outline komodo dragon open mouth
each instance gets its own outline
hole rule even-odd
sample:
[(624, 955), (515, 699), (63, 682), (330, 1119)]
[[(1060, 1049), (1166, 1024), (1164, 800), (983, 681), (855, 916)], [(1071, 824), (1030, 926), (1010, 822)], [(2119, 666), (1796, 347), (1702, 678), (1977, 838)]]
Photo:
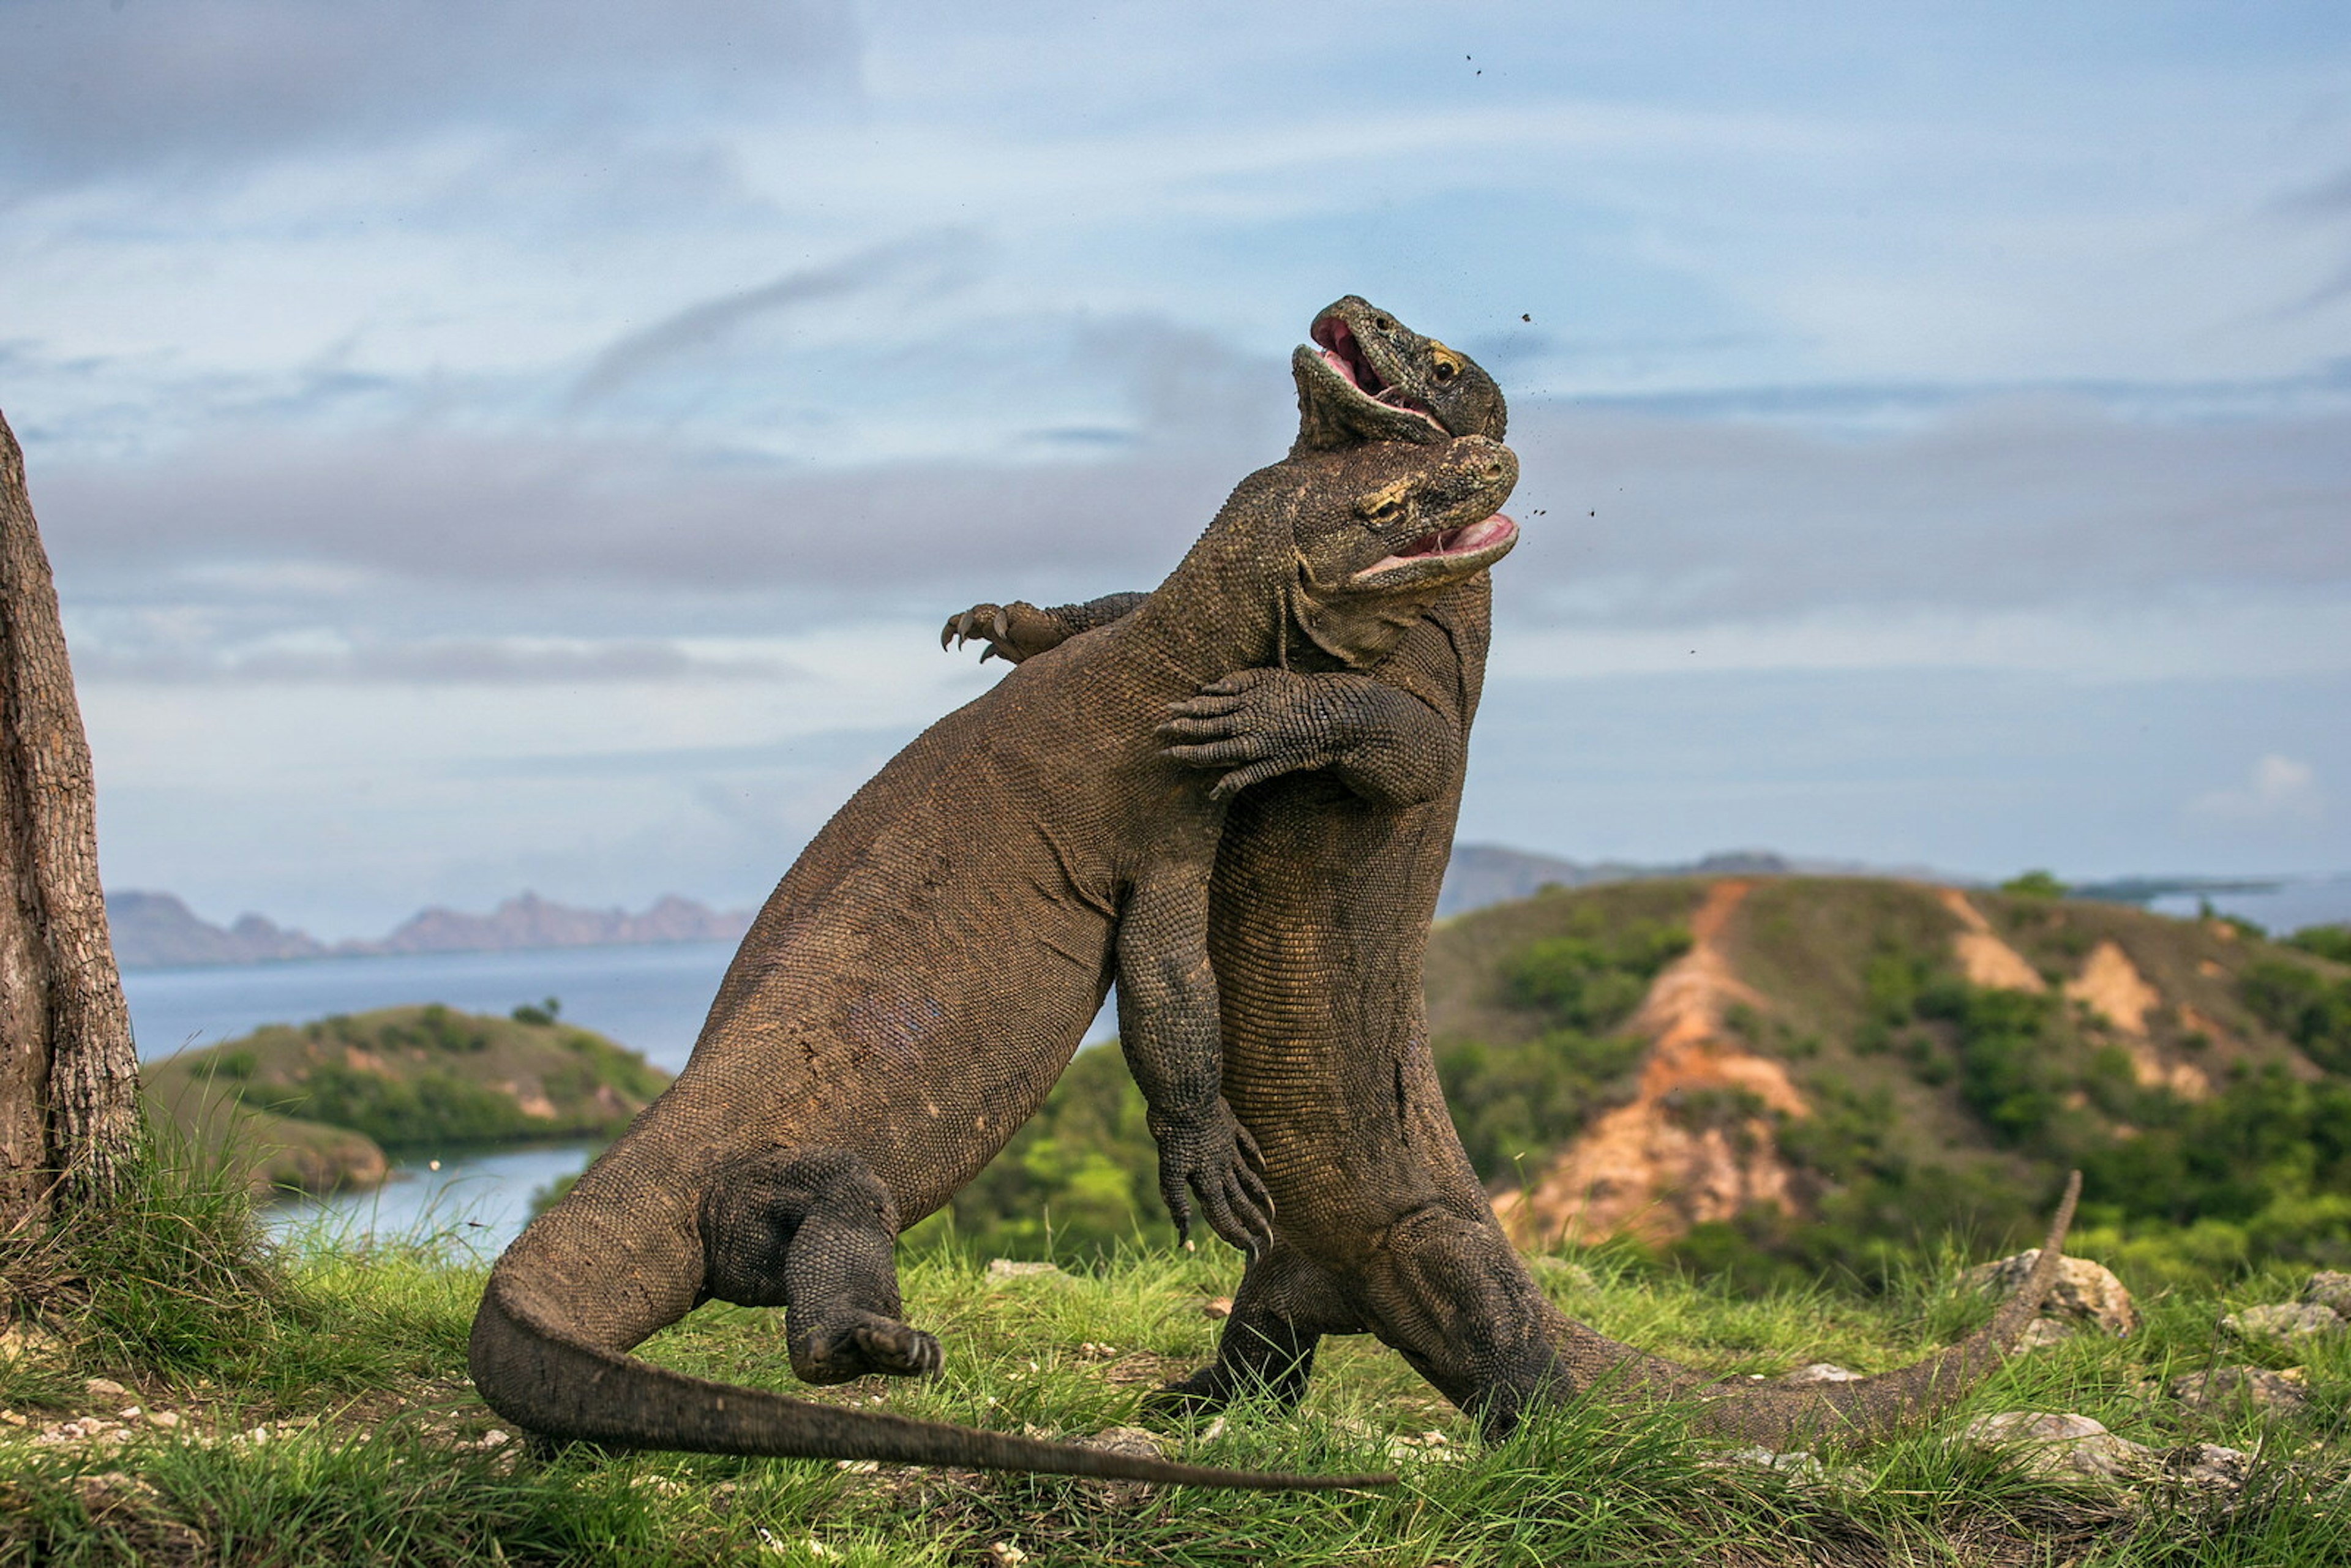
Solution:
[(1327, 313), (1313, 322), (1310, 334), (1320, 350), (1320, 359), (1348, 385), (1374, 402), (1414, 413), (1442, 430), (1443, 426), (1418, 400), (1389, 383), (1380, 373), (1348, 324), (1336, 315)]
[[(1499, 512), (1479, 521), (1425, 535), (1353, 575), (1350, 586), (1369, 586), (1369, 580), (1414, 567), (1441, 564), (1447, 577), (1465, 575), (1468, 570), (1493, 564), (1516, 543), (1519, 530), (1513, 519)], [(1407, 572), (1415, 578), (1423, 572)]]

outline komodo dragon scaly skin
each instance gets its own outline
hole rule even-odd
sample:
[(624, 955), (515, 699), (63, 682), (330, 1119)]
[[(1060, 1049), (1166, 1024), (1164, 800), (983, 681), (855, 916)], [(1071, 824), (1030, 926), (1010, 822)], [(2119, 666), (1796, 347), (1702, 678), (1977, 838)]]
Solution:
[[(1276, 1210), (1276, 1246), (1247, 1269), (1214, 1364), (1153, 1396), (1157, 1408), (1208, 1411), (1247, 1393), (1290, 1405), (1303, 1395), (1320, 1335), (1371, 1332), (1495, 1435), (1506, 1434), (1530, 1407), (1571, 1398), (1597, 1385), (1620, 1400), (1697, 1399), (1698, 1430), (1779, 1445), (1821, 1431), (1871, 1437), (1949, 1403), (2001, 1360), (2053, 1282), (2078, 1182), (2069, 1187), (2033, 1275), (1982, 1332), (1917, 1364), (1868, 1380), (1792, 1388), (1723, 1383), (1604, 1337), (1552, 1307), (1499, 1228), (1447, 1112), (1427, 1038), (1421, 962), (1450, 846), (1490, 631), (1490, 580), (1481, 572), (1441, 597), (1385, 660), (1348, 656), (1353, 625), (1334, 621), (1292, 671), (1249, 670), (1211, 685), (1165, 728), (1174, 757), (1226, 772), (1219, 790), (1249, 784), (1228, 817), (1213, 882), (1210, 950), (1223, 999), (1226, 1095), (1261, 1148)], [(1343, 386), (1305, 379), (1300, 448), (1346, 438), (1349, 393), (1390, 440), (1504, 434), (1504, 403), (1480, 370), (1352, 296), (1318, 316), (1312, 333)], [(1015, 661), (1147, 602), (1129, 593), (1075, 606), (981, 605), (952, 622)], [(1421, 434), (1388, 419), (1398, 403), (1428, 411)]]
[[(1295, 455), (1245, 479), (1144, 612), (1026, 665), (917, 737), (840, 810), (785, 876), (740, 946), (684, 1072), (553, 1207), (532, 1222), (494, 1268), (473, 1331), (470, 1370), (490, 1406), (536, 1434), (642, 1447), (916, 1462), (1240, 1486), (1341, 1486), (1364, 1479), (1215, 1470), (820, 1406), (665, 1373), (624, 1354), (705, 1300), (783, 1308), (793, 1369), (810, 1383), (936, 1369), (938, 1342), (902, 1322), (893, 1239), (971, 1180), (1044, 1099), (1114, 978), (1163, 1161), (1163, 1190), (1181, 1225), (1188, 1180), (1220, 1234), (1247, 1246), (1267, 1231), (1253, 1154), (1220, 1095), (1218, 1011), (1206, 947), (1208, 883), (1224, 810), (1199, 772), (1161, 756), (1152, 729), (1169, 704), (1227, 669), (1267, 663), (1305, 633), (1301, 614), (1395, 599), (1408, 606), (1380, 619), (1404, 630), (1428, 599), (1499, 555), (1489, 518), (1516, 479), (1516, 459), (1500, 444), (1474, 436), (1440, 446), (1395, 444)], [(1428, 543), (1479, 536), (1447, 552)]]

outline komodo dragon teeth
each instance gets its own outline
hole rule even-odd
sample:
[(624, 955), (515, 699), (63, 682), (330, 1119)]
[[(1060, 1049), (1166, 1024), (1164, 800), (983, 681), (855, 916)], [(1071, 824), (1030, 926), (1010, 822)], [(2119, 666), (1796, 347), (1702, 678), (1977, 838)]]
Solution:
[[(2033, 1276), (1983, 1332), (1917, 1364), (1876, 1378), (1787, 1390), (1722, 1385), (1572, 1322), (1550, 1304), (1499, 1228), (1446, 1110), (1426, 1034), (1422, 972), (1426, 936), (1449, 852), (1490, 633), (1490, 580), (1480, 570), (1428, 604), (1371, 678), (1348, 653), (1353, 623), (1334, 620), (1287, 672), (1252, 671), (1211, 685), (1166, 727), (1176, 756), (1247, 781), (1225, 826), (1212, 891), (1209, 948), (1221, 991), (1226, 1096), (1257, 1139), (1276, 1207), (1275, 1246), (1248, 1267), (1213, 1364), (1153, 1396), (1157, 1407), (1207, 1412), (1247, 1391), (1292, 1404), (1303, 1394), (1321, 1335), (1370, 1332), (1498, 1436), (1526, 1411), (1595, 1387), (1617, 1400), (1698, 1399), (1698, 1429), (1769, 1444), (1824, 1427), (1869, 1436), (1948, 1404), (2003, 1356), (2053, 1282), (2074, 1200), (2070, 1187)], [(1508, 414), (1500, 392), (1477, 365), (1352, 295), (1322, 312), (1292, 362), (1302, 402), (1298, 450), (1475, 434), (1500, 438)], [(1014, 603), (1015, 658), (1135, 612), (1147, 597), (1124, 594), (1047, 611)], [(1390, 406), (1391, 396), (1428, 411), (1427, 418)]]
[(1329, 1487), (1366, 1479), (1245, 1476), (837, 1409), (675, 1376), (625, 1354), (706, 1299), (783, 1308), (793, 1370), (812, 1383), (936, 1370), (937, 1341), (903, 1322), (893, 1240), (970, 1181), (1043, 1100), (1116, 977), (1124, 1041), (1160, 1148), (1163, 1194), (1181, 1228), (1196, 1197), (1218, 1234), (1252, 1249), (1270, 1242), (1258, 1152), (1222, 1098), (1217, 1003), (1206, 951), (1208, 886), (1225, 807), (1200, 772), (1163, 756), (1151, 731), (1170, 705), (1226, 671), (1268, 664), (1349, 602), (1354, 578), (1411, 539), (1489, 517), (1516, 480), (1516, 459), (1497, 441), (1469, 438), (1298, 452), (1245, 479), (1149, 606), (1111, 631), (1027, 664), (909, 745), (836, 814), (782, 881), (741, 945), (684, 1071), (496, 1264), (474, 1326), (469, 1365), (484, 1398), (502, 1415), (543, 1436), (723, 1452), (893, 1459), (1224, 1485)]

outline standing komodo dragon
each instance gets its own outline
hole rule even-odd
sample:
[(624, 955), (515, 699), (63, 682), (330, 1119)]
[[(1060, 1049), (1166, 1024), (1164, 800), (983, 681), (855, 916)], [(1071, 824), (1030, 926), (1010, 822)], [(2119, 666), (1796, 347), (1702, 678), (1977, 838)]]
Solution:
[[(1246, 786), (1227, 821), (1213, 885), (1210, 948), (1223, 1001), (1225, 1093), (1261, 1149), (1276, 1211), (1276, 1245), (1247, 1268), (1215, 1363), (1153, 1396), (1158, 1408), (1215, 1410), (1242, 1393), (1265, 1393), (1285, 1406), (1302, 1396), (1321, 1335), (1372, 1332), (1495, 1436), (1510, 1431), (1528, 1406), (1568, 1399), (1600, 1383), (1624, 1399), (1697, 1398), (1699, 1430), (1777, 1444), (1822, 1428), (1875, 1437), (1954, 1398), (2004, 1357), (2053, 1282), (2079, 1178), (2069, 1187), (2032, 1278), (1983, 1330), (1930, 1358), (1875, 1378), (1797, 1388), (1719, 1383), (1570, 1321), (1546, 1300), (1499, 1226), (1446, 1110), (1427, 1038), (1421, 962), (1450, 846), (1490, 630), (1490, 581), (1483, 571), (1450, 589), (1385, 659), (1354, 641), (1375, 622), (1332, 616), (1288, 669), (1247, 670), (1209, 685), (1164, 728), (1174, 758), (1224, 771), (1219, 794)], [(1391, 441), (1504, 434), (1501, 393), (1473, 362), (1352, 296), (1320, 314), (1296, 360), (1304, 392), (1300, 450), (1351, 440), (1363, 428)], [(1147, 595), (1122, 594), (1068, 607), (982, 604), (948, 622), (1015, 662), (1148, 603)]]
[(1500, 444), (1475, 436), (1441, 446), (1396, 444), (1297, 455), (1245, 479), (1146, 609), (1110, 632), (1032, 662), (920, 736), (851, 800), (801, 854), (743, 940), (684, 1071), (556, 1205), (531, 1223), (494, 1268), (473, 1331), (469, 1366), (491, 1407), (537, 1434), (643, 1447), (931, 1463), (1232, 1485), (1340, 1486), (1363, 1478), (1285, 1478), (1202, 1469), (829, 1406), (684, 1377), (629, 1357), (628, 1350), (706, 1300), (784, 1307), (793, 1370), (810, 1383), (936, 1369), (937, 1340), (904, 1322), (892, 1249), (897, 1230), (937, 1208), (985, 1166), (1046, 1096), (1115, 977), (1129, 1060), (1148, 1100), (1168, 1204), (1181, 1226), (1194, 1188), (1217, 1232), (1248, 1248), (1270, 1236), (1253, 1152), (1221, 1097), (1217, 1006), (1205, 945), (1209, 877), (1224, 808), (1200, 773), (1161, 757), (1151, 731), (1170, 703), (1228, 669), (1268, 663), (1336, 607), (1403, 601), (1388, 618), (1399, 634), (1451, 580), (1482, 570), (1499, 551), (1458, 543), (1509, 495), (1517, 463)]

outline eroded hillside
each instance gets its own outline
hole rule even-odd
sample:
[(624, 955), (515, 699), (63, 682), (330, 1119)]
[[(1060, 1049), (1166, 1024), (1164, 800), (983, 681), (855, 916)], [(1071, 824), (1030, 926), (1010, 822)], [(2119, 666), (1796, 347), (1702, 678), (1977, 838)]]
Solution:
[(2217, 1252), (2300, 1253), (2339, 1261), (2351, 1239), (2351, 968), (2214, 921), (2170, 920), (2126, 906), (1868, 879), (1761, 877), (1558, 891), (1450, 921), (1435, 934), (1427, 973), (1431, 1025), (1458, 1121), (1512, 1232), (1528, 1244), (1627, 1235), (1648, 1243), (1858, 1263), (1874, 1246), (1963, 1234), (1985, 1242), (2024, 1237), (2070, 1163), (2089, 1173), (2093, 1216), (2200, 1227)]

